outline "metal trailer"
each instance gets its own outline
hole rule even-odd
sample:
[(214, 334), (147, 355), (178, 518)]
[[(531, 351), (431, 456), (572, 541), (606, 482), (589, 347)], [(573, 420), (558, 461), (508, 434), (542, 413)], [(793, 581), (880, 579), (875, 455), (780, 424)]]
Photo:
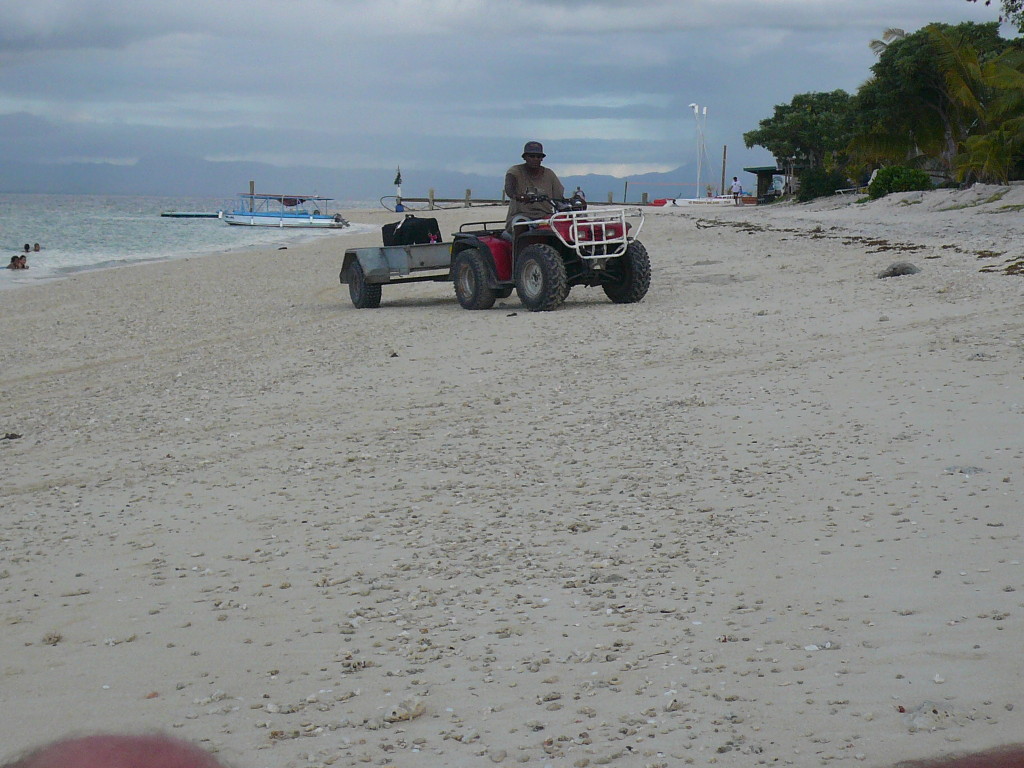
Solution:
[(346, 250), (343, 265), (339, 276), (341, 284), (347, 284), (353, 305), (357, 308), (376, 308), (380, 306), (383, 285), (412, 282), (451, 282), (452, 242), (405, 245), (353, 248)]

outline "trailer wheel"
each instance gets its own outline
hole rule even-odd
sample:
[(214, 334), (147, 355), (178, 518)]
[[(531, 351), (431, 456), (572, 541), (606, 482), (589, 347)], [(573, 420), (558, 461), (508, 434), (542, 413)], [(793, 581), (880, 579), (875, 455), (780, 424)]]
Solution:
[(380, 306), (383, 287), (379, 284), (368, 284), (363, 270), (357, 259), (353, 260), (348, 269), (348, 282), (351, 301), (356, 308), (376, 308)]
[(651, 269), (649, 256), (644, 246), (638, 241), (634, 240), (628, 244), (626, 251), (622, 256), (608, 261), (606, 276), (610, 279), (602, 285), (605, 295), (615, 303), (635, 303), (641, 301), (647, 293), (650, 285)]
[(488, 286), (489, 280), (488, 270), (481, 252), (476, 248), (470, 248), (460, 252), (456, 258), (452, 268), (453, 283), (457, 299), (462, 307), (469, 310), (484, 310), (492, 308), (496, 299), (495, 291)]
[(535, 243), (527, 246), (519, 254), (515, 278), (516, 291), (524, 306), (531, 311), (547, 311), (556, 309), (563, 303), (569, 292), (565, 265), (558, 251), (549, 245)]

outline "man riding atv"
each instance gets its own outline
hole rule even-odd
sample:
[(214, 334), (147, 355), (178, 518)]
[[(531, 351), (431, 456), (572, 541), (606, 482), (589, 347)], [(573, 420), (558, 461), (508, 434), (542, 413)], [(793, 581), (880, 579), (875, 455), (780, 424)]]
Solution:
[[(451, 243), (415, 243), (403, 246), (385, 241), (384, 247), (347, 249), (339, 280), (348, 284), (353, 304), (360, 309), (380, 306), (382, 284), (397, 282), (452, 280), (459, 305), (468, 310), (486, 310), (516, 290), (524, 306), (532, 312), (558, 309), (574, 286), (601, 287), (608, 298), (619, 305), (640, 302), (647, 294), (651, 279), (651, 264), (646, 250), (637, 238), (645, 218), (640, 208), (589, 207), (579, 187), (570, 200), (563, 199), (564, 189), (556, 174), (540, 164), (545, 155), (541, 143), (530, 140), (523, 149), (524, 163), (509, 168), (504, 186), (510, 200), (506, 221), (463, 222)], [(447, 274), (413, 275), (414, 272), (437, 272), (448, 265)]]
[(534, 220), (546, 218), (556, 211), (551, 200), (561, 200), (564, 195), (564, 188), (554, 171), (541, 165), (542, 161), (545, 156), (542, 144), (536, 141), (529, 141), (525, 144), (522, 156), (525, 163), (515, 165), (509, 168), (505, 177), (504, 190), (509, 199), (509, 204), (506, 222), (506, 230), (511, 233), (511, 223), (514, 217), (519, 216), (529, 220)]
[[(645, 217), (639, 209), (608, 208), (590, 212), (581, 189), (571, 200), (564, 200), (564, 187), (554, 172), (540, 165), (544, 154), (541, 143), (529, 140), (523, 150), (524, 163), (508, 169), (504, 189), (510, 200), (503, 230), (495, 227), (496, 222), (465, 223), (455, 235), (451, 248), (451, 275), (459, 303), (468, 310), (490, 309), (498, 298), (508, 297), (514, 288), (526, 308), (532, 311), (554, 310), (562, 304), (573, 286), (600, 286), (613, 302), (622, 304), (640, 302), (648, 291), (651, 275), (650, 260), (644, 247), (636, 238)], [(634, 232), (626, 217), (640, 218)]]

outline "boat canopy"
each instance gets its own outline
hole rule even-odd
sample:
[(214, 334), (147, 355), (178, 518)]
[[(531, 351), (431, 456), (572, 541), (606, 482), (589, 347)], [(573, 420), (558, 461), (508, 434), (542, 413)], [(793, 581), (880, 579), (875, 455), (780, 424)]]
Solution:
[(244, 193), (240, 193), (239, 197), (244, 199), (255, 200), (273, 201), (278, 202), (287, 207), (293, 207), (309, 201), (319, 202), (320, 201), (330, 201), (334, 198), (323, 197), (316, 195), (304, 195), (300, 196), (292, 195)]

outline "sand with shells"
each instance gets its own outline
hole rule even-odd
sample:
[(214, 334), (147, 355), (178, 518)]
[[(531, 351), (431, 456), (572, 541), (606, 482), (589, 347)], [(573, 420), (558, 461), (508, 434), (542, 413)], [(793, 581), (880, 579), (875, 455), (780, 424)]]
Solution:
[[(651, 292), (640, 305), (613, 306), (598, 289), (576, 289), (558, 312), (527, 313), (513, 296), (486, 313), (462, 311), (446, 283), (387, 288), (379, 310), (354, 310), (337, 279), (343, 247), (375, 244), (374, 236), (341, 236), (279, 251), (223, 255), (91, 273), (3, 293), (0, 531), (0, 735), (4, 756), (70, 731), (161, 729), (194, 740), (239, 768), (323, 766), (633, 766), (872, 765), (1019, 740), (1024, 728), (1024, 576), (1020, 510), (1024, 480), (1023, 186), (903, 194), (868, 204), (848, 200), (688, 213), (650, 210), (642, 235), (655, 269)], [(459, 209), (437, 212), (444, 232), (504, 210)], [(352, 211), (351, 220), (379, 226), (395, 214)], [(877, 275), (900, 260), (921, 271), (885, 280)]]

